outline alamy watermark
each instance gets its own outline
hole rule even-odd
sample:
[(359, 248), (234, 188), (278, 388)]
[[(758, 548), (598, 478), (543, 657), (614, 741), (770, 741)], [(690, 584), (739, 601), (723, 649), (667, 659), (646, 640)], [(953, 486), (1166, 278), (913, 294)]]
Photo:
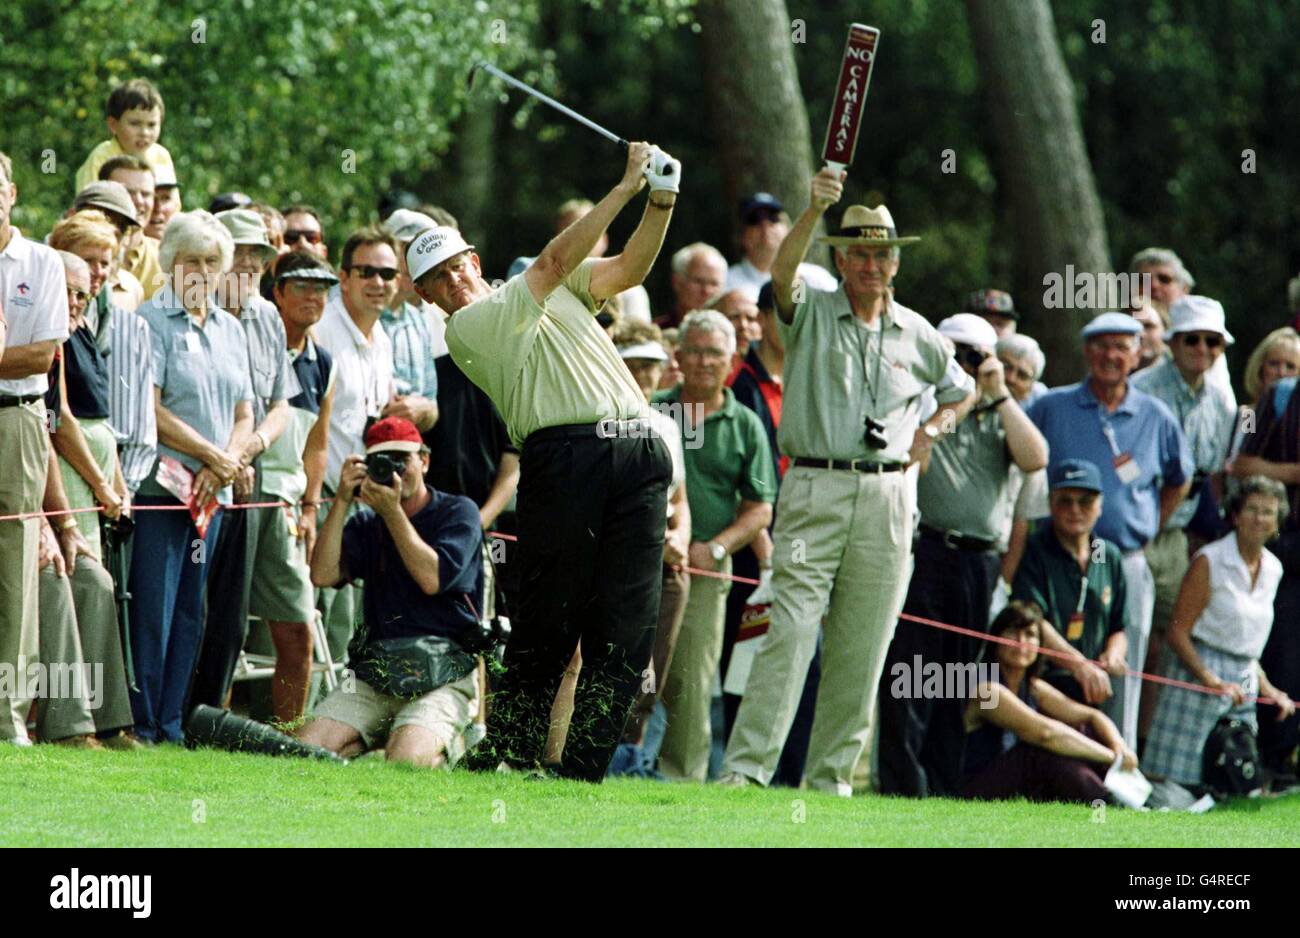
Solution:
[(55, 663), (47, 664), (37, 661), (29, 662), (25, 655), (19, 655), (16, 663), (0, 662), (0, 699), (87, 699), (90, 710), (97, 710), (103, 705), (103, 663)]
[(999, 664), (924, 661), (920, 655), (914, 655), (911, 663), (904, 661), (896, 662), (890, 669), (890, 694), (895, 699), (953, 699), (960, 700), (979, 699), (981, 709), (993, 709), (996, 705), (995, 688), (1000, 679)]
[(1151, 275), (1132, 273), (1123, 274), (1077, 271), (1073, 265), (1067, 265), (1064, 274), (1052, 272), (1043, 276), (1043, 307), (1047, 309), (1072, 309), (1127, 310), (1134, 307), (1140, 297), (1150, 295)]
[[(650, 404), (651, 409), (671, 420), (680, 428), (683, 448), (689, 450), (698, 449), (703, 445), (702, 434), (705, 414), (703, 404), (686, 404), (679, 402), (664, 401)], [(657, 438), (661, 435), (652, 420), (604, 418), (597, 423), (597, 436), (603, 439), (614, 438), (630, 438), (634, 439)]]

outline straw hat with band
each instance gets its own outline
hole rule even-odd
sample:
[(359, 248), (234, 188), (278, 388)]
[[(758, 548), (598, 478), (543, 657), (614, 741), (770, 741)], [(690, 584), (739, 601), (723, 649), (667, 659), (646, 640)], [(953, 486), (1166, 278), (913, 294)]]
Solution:
[(844, 212), (839, 230), (834, 234), (818, 238), (820, 242), (836, 246), (861, 245), (886, 246), (897, 246), (916, 243), (922, 240), (917, 236), (899, 237), (891, 214), (885, 205), (881, 205), (873, 209), (860, 205), (851, 205)]

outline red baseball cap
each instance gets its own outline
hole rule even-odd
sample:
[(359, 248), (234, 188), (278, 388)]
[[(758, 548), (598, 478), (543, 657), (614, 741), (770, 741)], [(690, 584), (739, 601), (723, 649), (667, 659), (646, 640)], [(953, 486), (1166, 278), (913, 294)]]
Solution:
[(367, 454), (388, 451), (417, 452), (422, 448), (423, 442), (420, 432), (412, 422), (406, 419), (397, 417), (386, 417), (374, 423), (365, 434), (364, 439)]

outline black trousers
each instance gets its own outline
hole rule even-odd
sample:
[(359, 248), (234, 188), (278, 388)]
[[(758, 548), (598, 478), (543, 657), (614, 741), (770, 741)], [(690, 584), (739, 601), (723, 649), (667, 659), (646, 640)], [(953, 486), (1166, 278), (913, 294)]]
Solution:
[(575, 690), (574, 707), (560, 774), (599, 783), (604, 776), (649, 663), (659, 610), (667, 489), (671, 474), (671, 459), (664, 443), (656, 438), (606, 438), (592, 425), (548, 427), (529, 436), (523, 448), (517, 506), (520, 596), (504, 658), (505, 673), (491, 701), (488, 738), (472, 752), (471, 767), (488, 769), (500, 759), (515, 767), (534, 767), (542, 758), (552, 704), (566, 666), (581, 639), (584, 664)]
[[(1259, 660), (1271, 683), (1294, 698), (1300, 698), (1300, 576), (1287, 569), (1275, 597), (1273, 626)], [(1300, 743), (1300, 716), (1295, 715), (1283, 721), (1277, 721), (1277, 707), (1261, 705), (1257, 708), (1258, 726), (1258, 742), (1262, 759), (1267, 767), (1277, 772), (1294, 773), (1296, 748)]]
[[(275, 509), (223, 510), (221, 527), (215, 547), (208, 561), (212, 566), (209, 572), (204, 633), (185, 711), (186, 717), (199, 704), (222, 708), (230, 691), (240, 654), (248, 636), (248, 616), (252, 569), (256, 553), (256, 525), (250, 524), (252, 512), (281, 510)], [(263, 501), (259, 476), (249, 501)]]
[[(982, 641), (904, 619), (899, 622), (887, 655), (879, 690), (879, 779), (882, 793), (922, 797), (929, 795), (957, 796), (963, 782), (962, 760), (965, 742), (962, 714), (973, 688), (962, 698), (920, 699), (892, 694), (896, 664), (904, 664), (911, 673), (918, 655), (924, 664), (963, 664), (977, 661)], [(914, 552), (915, 566), (903, 612), (980, 631), (988, 630), (988, 612), (999, 569), (997, 553), (966, 551), (945, 546), (941, 539), (923, 534)]]

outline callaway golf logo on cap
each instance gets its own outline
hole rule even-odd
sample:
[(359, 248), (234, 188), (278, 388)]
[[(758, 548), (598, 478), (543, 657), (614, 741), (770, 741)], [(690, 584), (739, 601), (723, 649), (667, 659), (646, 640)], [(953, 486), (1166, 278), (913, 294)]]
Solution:
[(413, 240), (407, 250), (407, 262), (412, 280), (417, 280), (442, 262), (455, 255), (474, 248), (467, 244), (459, 231), (447, 226), (438, 226), (426, 230)]

